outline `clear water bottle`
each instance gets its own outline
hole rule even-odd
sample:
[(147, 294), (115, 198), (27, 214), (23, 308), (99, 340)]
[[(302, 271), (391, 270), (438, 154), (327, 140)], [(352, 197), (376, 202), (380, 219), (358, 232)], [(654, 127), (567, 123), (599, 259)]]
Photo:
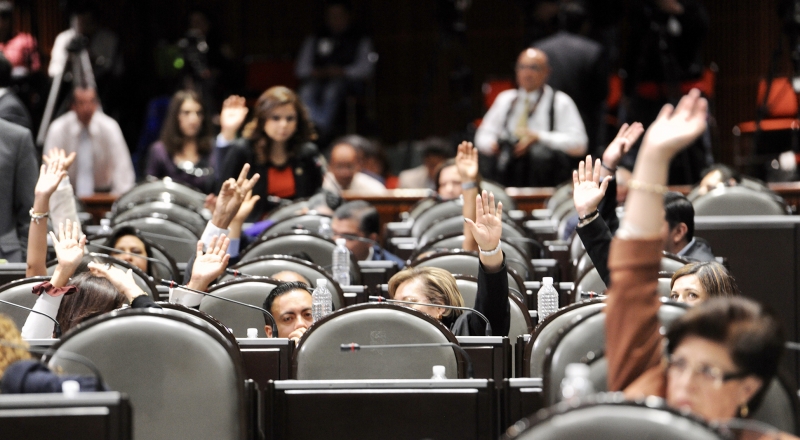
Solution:
[(538, 320), (540, 323), (548, 316), (554, 313), (558, 310), (559, 301), (559, 297), (558, 293), (553, 285), (553, 277), (544, 277), (542, 281), (542, 286), (538, 292), (537, 310)]
[(327, 217), (321, 217), (319, 226), (318, 230), (318, 234), (323, 237), (328, 238), (332, 237), (331, 219)]
[(317, 279), (317, 285), (312, 294), (312, 314), (314, 322), (316, 322), (332, 312), (332, 299), (331, 294), (327, 287), (327, 279)]
[(577, 402), (594, 393), (593, 385), (590, 379), (590, 367), (582, 363), (572, 363), (567, 365), (565, 372), (565, 377), (561, 383), (561, 387), (562, 401)]
[(111, 223), (111, 219), (106, 218), (102, 218), (101, 220), (100, 218), (100, 226), (99, 235), (110, 235), (112, 232)]
[(433, 376), (430, 378), (433, 380), (445, 380), (447, 379), (446, 374), (446, 367), (443, 365), (434, 365), (432, 368)]
[(349, 250), (346, 246), (346, 239), (342, 238), (336, 239), (336, 247), (333, 252), (332, 257), (332, 269), (333, 279), (341, 286), (346, 286), (350, 285), (350, 274), (349, 270), (350, 254)]

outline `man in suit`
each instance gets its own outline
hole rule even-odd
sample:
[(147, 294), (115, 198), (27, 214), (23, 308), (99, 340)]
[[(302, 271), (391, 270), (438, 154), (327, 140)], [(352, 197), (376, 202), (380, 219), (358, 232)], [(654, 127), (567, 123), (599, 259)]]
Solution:
[(347, 239), (346, 245), (353, 254), (357, 260), (392, 261), (396, 263), (399, 269), (403, 268), (405, 264), (403, 260), (379, 247), (376, 242), (379, 238), (380, 226), (379, 214), (375, 208), (367, 202), (358, 200), (346, 203), (342, 205), (335, 211), (331, 226), (335, 238), (343, 237)]
[(8, 121), (26, 128), (32, 131), (32, 124), (30, 114), (18, 96), (11, 90), (12, 66), (9, 60), (0, 52), (0, 119)]
[(30, 220), (29, 212), (33, 204), (34, 191), (38, 175), (34, 144), (30, 130), (4, 120), (0, 120), (0, 257), (10, 262), (24, 262), (26, 256), (27, 238)]
[(579, 111), (587, 133), (589, 150), (593, 154), (600, 148), (604, 148), (604, 126), (603, 121), (605, 100), (608, 93), (608, 77), (609, 71), (602, 45), (584, 36), (588, 28), (587, 11), (581, 3), (576, 1), (568, 1), (561, 4), (559, 14), (560, 32), (536, 42), (532, 45), (546, 53), (550, 65), (551, 73), (547, 81), (548, 85), (569, 95), (574, 101)]

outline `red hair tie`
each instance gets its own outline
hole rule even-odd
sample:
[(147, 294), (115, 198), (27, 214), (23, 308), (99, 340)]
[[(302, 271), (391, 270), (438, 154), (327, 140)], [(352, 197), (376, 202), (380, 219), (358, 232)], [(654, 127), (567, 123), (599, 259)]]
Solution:
[(32, 287), (32, 293), (38, 296), (44, 293), (52, 297), (58, 297), (64, 295), (69, 295), (78, 291), (77, 287), (73, 285), (61, 287), (54, 287), (49, 281), (45, 281)]

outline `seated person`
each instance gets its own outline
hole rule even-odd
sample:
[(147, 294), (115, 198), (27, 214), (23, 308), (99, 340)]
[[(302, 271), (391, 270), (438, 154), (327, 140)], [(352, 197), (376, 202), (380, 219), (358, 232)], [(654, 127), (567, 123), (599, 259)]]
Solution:
[(401, 172), (398, 177), (398, 188), (425, 188), (435, 190), (436, 186), (435, 174), (439, 168), (447, 159), (452, 153), (447, 141), (440, 138), (431, 138), (423, 141), (422, 160), (422, 164), (414, 168), (408, 169)]
[[(482, 197), (478, 197), (477, 204), (476, 221), (466, 220), (480, 249), (480, 268), (478, 280), (478, 291), (474, 308), (487, 317), (491, 326), (493, 335), (507, 335), (510, 325), (510, 314), (508, 300), (508, 282), (503, 253), (500, 247), (500, 240), (502, 232), (502, 202), (495, 207), (494, 197), (484, 192)], [(459, 306), (464, 305), (454, 277), (444, 269), (428, 267), (412, 267), (399, 272), (389, 280), (389, 295), (392, 299), (429, 304), (409, 306), (443, 322), (455, 336), (486, 336), (486, 323), (472, 312), (436, 307), (436, 304)]]
[(701, 181), (698, 185), (698, 195), (703, 195), (719, 187), (737, 186), (741, 182), (742, 178), (741, 174), (737, 171), (723, 164), (715, 164), (703, 171)]
[(297, 342), (313, 323), (312, 308), (312, 289), (304, 282), (293, 281), (283, 283), (274, 288), (264, 301), (263, 308), (271, 313), (275, 319), (278, 332), (277, 336), (272, 334), (272, 329), (270, 320), (265, 316), (265, 332), (267, 337), (287, 338)]
[(405, 265), (405, 261), (378, 246), (376, 241), (379, 237), (380, 227), (380, 219), (377, 210), (371, 205), (364, 201), (351, 201), (342, 205), (335, 211), (331, 226), (335, 238), (346, 237), (346, 245), (358, 261), (371, 260), (393, 261), (402, 269)]
[[(756, 302), (742, 297), (712, 299), (694, 307), (671, 324), (665, 335), (657, 317), (661, 305), (656, 290), (664, 234), (663, 195), (671, 159), (703, 133), (706, 127), (708, 103), (695, 88), (680, 101), (675, 109), (666, 104), (645, 135), (637, 160), (626, 204), (626, 214), (612, 244), (609, 259), (611, 281), (605, 313), (605, 351), (608, 362), (608, 391), (623, 391), (628, 399), (640, 399), (650, 396), (662, 397), (675, 410), (687, 411), (710, 422), (724, 423), (736, 417), (746, 418), (757, 409), (775, 375), (785, 343), (778, 320)], [(786, 433), (779, 433), (778, 438), (796, 438)]]
[(13, 321), (3, 315), (0, 315), (0, 394), (37, 393), (62, 393), (62, 383), (69, 380), (78, 381), (81, 391), (97, 391), (106, 389), (102, 384), (98, 388), (97, 378), (93, 376), (65, 375), (57, 375), (39, 361), (31, 358), (26, 341), (21, 336)]
[(276, 273), (270, 276), (270, 278), (281, 281), (286, 282), (299, 282), (305, 284), (307, 287), (312, 285), (309, 279), (302, 275), (293, 271), (285, 270)]
[(358, 151), (355, 144), (366, 140), (356, 135), (351, 135), (335, 140), (330, 155), (329, 171), (325, 175), (322, 186), (325, 190), (340, 194), (345, 190), (363, 195), (380, 195), (386, 192), (385, 186), (378, 180), (362, 172), (360, 166)]
[(673, 274), (671, 281), (671, 289), (670, 300), (695, 305), (715, 297), (732, 297), (739, 293), (734, 279), (723, 265), (715, 261), (708, 262), (696, 262), (685, 265)]
[(116, 249), (122, 252), (114, 253), (113, 251), (101, 250), (102, 253), (107, 253), (113, 257), (126, 262), (135, 266), (151, 277), (150, 262), (145, 258), (154, 258), (150, 247), (140, 236), (140, 232), (132, 227), (129, 226), (115, 229), (105, 242), (104, 246)]

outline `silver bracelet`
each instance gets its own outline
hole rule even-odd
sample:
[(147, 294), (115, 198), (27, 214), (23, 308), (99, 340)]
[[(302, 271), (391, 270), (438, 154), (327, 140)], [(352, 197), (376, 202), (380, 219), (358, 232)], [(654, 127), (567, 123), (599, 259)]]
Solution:
[(496, 248), (492, 250), (488, 251), (479, 248), (480, 252), (481, 255), (490, 256), (492, 256), (498, 254), (501, 250), (501, 242), (498, 242), (498, 244)]
[(32, 207), (29, 212), (29, 213), (31, 220), (38, 224), (40, 220), (45, 219), (49, 217), (49, 210), (48, 212), (40, 213), (35, 213)]
[(477, 187), (477, 185), (475, 181), (471, 181), (473, 182), (466, 182), (462, 183), (462, 190), (466, 191), (467, 190), (473, 189)]

